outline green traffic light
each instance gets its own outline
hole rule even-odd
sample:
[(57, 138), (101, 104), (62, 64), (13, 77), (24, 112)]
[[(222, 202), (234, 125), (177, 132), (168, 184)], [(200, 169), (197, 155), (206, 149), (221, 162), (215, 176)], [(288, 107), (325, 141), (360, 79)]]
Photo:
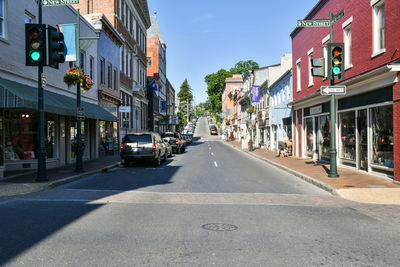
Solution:
[(38, 61), (40, 58), (40, 52), (38, 51), (32, 51), (30, 54), (31, 59), (34, 61)]
[(341, 68), (338, 66), (334, 66), (332, 70), (333, 74), (336, 75), (340, 74), (341, 72)]

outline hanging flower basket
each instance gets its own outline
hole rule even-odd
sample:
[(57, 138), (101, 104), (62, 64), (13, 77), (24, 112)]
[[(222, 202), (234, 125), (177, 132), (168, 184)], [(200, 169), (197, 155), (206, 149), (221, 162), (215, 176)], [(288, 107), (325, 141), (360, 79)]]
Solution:
[(249, 107), (246, 111), (247, 113), (251, 114), (256, 112), (256, 110), (254, 106)]
[(81, 88), (82, 91), (85, 92), (89, 90), (90, 90), (93, 85), (93, 82), (89, 76), (90, 75), (82, 75), (81, 78), (80, 82)]
[(66, 74), (64, 76), (64, 81), (68, 86), (69, 87), (73, 85), (76, 85), (81, 79), (81, 75), (82, 77), (83, 73), (79, 68), (73, 67), (69, 67)]

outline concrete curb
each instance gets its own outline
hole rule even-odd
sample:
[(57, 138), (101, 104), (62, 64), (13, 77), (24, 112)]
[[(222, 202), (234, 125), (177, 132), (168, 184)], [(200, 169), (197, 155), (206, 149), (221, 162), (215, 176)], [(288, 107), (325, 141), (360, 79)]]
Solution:
[(296, 171), (285, 166), (277, 163), (268, 159), (261, 157), (257, 155), (241, 149), (229, 144), (222, 141), (218, 141), (226, 145), (251, 156), (264, 161), (287, 172), (299, 178), (320, 188), (334, 195), (340, 196), (340, 195), (336, 189), (325, 183), (314, 178), (304, 174)]
[(69, 183), (92, 175), (95, 174), (105, 171), (106, 172), (110, 169), (111, 169), (115, 168), (119, 166), (120, 162), (119, 162), (107, 166), (100, 169), (98, 169), (86, 172), (61, 179), (55, 180), (49, 183), (46, 189), (50, 189), (55, 187)]

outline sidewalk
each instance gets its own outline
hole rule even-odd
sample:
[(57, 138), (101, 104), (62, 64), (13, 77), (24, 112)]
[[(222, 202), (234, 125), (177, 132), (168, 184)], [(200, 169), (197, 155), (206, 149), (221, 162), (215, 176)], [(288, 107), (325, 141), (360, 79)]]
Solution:
[(295, 175), (327, 191), (341, 196), (347, 199), (360, 202), (382, 204), (400, 204), (400, 183), (393, 182), (393, 180), (375, 176), (349, 168), (338, 166), (339, 178), (329, 178), (328, 173), (330, 168), (329, 164), (319, 162), (309, 159), (303, 159), (295, 157), (276, 157), (276, 152), (258, 148), (251, 152), (246, 149), (242, 150), (240, 142), (236, 141), (223, 142), (240, 150), (270, 163)]
[(36, 192), (44, 190), (82, 178), (93, 174), (102, 172), (119, 165), (120, 159), (120, 155), (114, 155), (112, 156), (105, 156), (98, 159), (83, 162), (84, 172), (79, 173), (74, 171), (75, 169), (75, 164), (71, 164), (69, 165), (47, 170), (47, 174), (48, 182), (36, 182), (37, 170), (31, 171), (15, 173), (10, 172), (5, 173), (5, 178), (0, 179), (0, 198), (4, 197)]

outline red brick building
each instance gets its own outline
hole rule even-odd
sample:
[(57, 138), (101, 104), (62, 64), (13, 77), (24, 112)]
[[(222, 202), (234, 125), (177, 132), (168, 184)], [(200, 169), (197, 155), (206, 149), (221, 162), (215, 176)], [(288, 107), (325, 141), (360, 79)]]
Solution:
[(326, 44), (332, 41), (344, 43), (345, 78), (334, 82), (336, 84), (347, 85), (347, 95), (336, 97), (336, 141), (338, 165), (345, 166), (391, 178), (400, 181), (400, 57), (400, 0), (320, 0), (304, 19), (310, 20), (328, 18), (330, 12), (337, 15), (344, 9), (344, 16), (333, 24), (333, 40), (330, 40), (330, 27), (297, 27), (292, 33), (293, 73), (293, 108), (294, 152), (296, 156), (324, 161), (330, 161), (330, 111), (329, 96), (322, 96), (319, 89), (323, 85), (330, 85), (330, 79), (311, 76), (310, 58), (328, 58)]

